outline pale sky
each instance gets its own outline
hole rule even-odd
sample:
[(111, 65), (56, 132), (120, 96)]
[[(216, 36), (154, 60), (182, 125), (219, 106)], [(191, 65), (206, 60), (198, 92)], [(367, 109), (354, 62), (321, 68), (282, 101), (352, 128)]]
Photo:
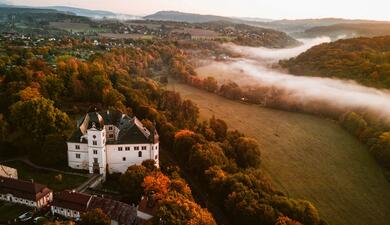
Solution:
[(390, 20), (390, 0), (191, 0), (96, 0), (2, 0), (21, 5), (42, 6), (55, 5), (70, 6), (111, 11), (136, 15), (147, 15), (162, 10), (173, 10), (205, 14), (210, 14), (226, 16), (249, 17), (254, 17), (276, 19), (281, 19), (285, 18), (290, 19), (315, 18), (334, 17), (354, 19), (365, 19)]

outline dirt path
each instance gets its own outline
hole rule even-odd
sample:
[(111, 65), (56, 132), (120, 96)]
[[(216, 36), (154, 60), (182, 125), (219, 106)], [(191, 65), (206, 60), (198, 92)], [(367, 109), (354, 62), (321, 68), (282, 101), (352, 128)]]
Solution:
[(365, 147), (333, 121), (309, 115), (275, 110), (228, 100), (219, 96), (181, 84), (175, 84), (175, 90), (181, 93), (182, 97), (193, 100), (199, 106), (201, 118), (207, 119), (214, 115), (225, 120), (229, 126), (257, 139), (262, 151), (262, 166), (269, 175), (275, 185), (281, 190), (285, 191), (290, 197), (307, 199), (315, 204), (320, 211), (322, 217), (326, 219), (330, 224), (343, 225), (390, 225), (390, 184), (384, 177), (381, 169)]

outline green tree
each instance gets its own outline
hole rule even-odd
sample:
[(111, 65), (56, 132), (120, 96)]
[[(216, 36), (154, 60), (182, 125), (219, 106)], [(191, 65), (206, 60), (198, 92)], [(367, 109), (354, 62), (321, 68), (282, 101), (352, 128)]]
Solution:
[(236, 163), (241, 167), (247, 168), (250, 167), (259, 167), (261, 162), (261, 152), (258, 145), (257, 141), (252, 138), (244, 137), (239, 137), (234, 145)]
[(64, 132), (67, 127), (69, 123), (69, 119), (66, 113), (65, 113), (53, 106), (53, 102), (47, 99), (43, 98), (36, 98), (26, 101), (20, 101), (12, 105), (10, 109), (10, 120), (13, 125), (26, 136), (32, 136), (35, 141), (42, 142), (45, 136), (51, 134), (55, 133), (60, 134)]
[(137, 204), (144, 193), (144, 191), (141, 185), (145, 177), (147, 176), (148, 172), (147, 168), (141, 165), (133, 165), (128, 168), (126, 172), (121, 175), (119, 179), (120, 186), (120, 190), (131, 203)]
[(212, 118), (210, 118), (210, 127), (214, 132), (217, 140), (224, 140), (226, 136), (228, 130), (228, 126), (227, 126), (226, 122), (220, 119), (216, 119), (215, 116), (212, 116)]
[(2, 114), (0, 114), (0, 142), (1, 142), (5, 141), (7, 136), (8, 126), (9, 126), (8, 123), (4, 117), (4, 115)]
[(189, 163), (188, 163), (190, 167), (193, 171), (196, 171), (196, 174), (203, 176), (205, 170), (212, 166), (218, 166), (222, 167), (228, 163), (228, 160), (224, 154), (224, 153), (221, 147), (216, 143), (209, 142), (211, 143), (202, 144), (198, 144), (194, 145), (192, 149), (190, 154)]

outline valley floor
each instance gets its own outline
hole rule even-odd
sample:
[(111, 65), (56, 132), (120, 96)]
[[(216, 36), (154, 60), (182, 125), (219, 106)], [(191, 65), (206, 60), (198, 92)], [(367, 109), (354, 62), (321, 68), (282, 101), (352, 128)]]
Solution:
[(334, 121), (304, 114), (275, 110), (228, 100), (222, 97), (182, 84), (168, 84), (168, 89), (177, 91), (186, 99), (190, 99), (196, 103), (200, 109), (201, 118), (207, 120), (213, 115), (226, 121), (229, 126), (257, 139), (261, 147), (262, 153), (262, 167), (269, 175), (276, 187), (283, 191), (291, 197), (306, 199), (314, 203), (319, 210), (323, 218), (331, 224), (338, 225), (388, 225), (390, 220), (390, 184), (385, 178), (380, 168), (368, 151), (360, 142), (345, 131)]

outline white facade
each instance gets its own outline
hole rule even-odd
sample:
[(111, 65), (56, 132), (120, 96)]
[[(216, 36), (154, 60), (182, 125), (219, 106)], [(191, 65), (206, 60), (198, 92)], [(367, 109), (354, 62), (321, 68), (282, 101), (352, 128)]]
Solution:
[(80, 212), (75, 210), (64, 208), (56, 206), (51, 206), (51, 211), (53, 215), (56, 214), (63, 216), (67, 218), (76, 219), (80, 219)]
[[(124, 173), (130, 165), (139, 165), (146, 160), (155, 160), (157, 167), (159, 164), (159, 142), (154, 140), (154, 136), (135, 118), (127, 120), (123, 119), (126, 115), (122, 115), (123, 124), (130, 121), (134, 122), (131, 128), (125, 127), (123, 133), (116, 125), (110, 124), (104, 125), (103, 123), (100, 128), (93, 122), (90, 126), (80, 137), (80, 141), (67, 141), (68, 151), (68, 164), (70, 168), (87, 170), (91, 173), (97, 173), (105, 175), (107, 171), (110, 173)], [(144, 134), (144, 143), (137, 141), (133, 144), (131, 140), (122, 140), (127, 138), (131, 139), (131, 132), (125, 137), (119, 137), (120, 135), (124, 136), (125, 129), (139, 129), (135, 131)], [(84, 122), (80, 125), (80, 129), (87, 126)], [(88, 118), (88, 113), (84, 120), (85, 122)], [(101, 119), (99, 114), (97, 114), (99, 119)], [(120, 144), (124, 142), (126, 144)]]
[(53, 199), (53, 195), (52, 192), (48, 193), (48, 194), (37, 201), (33, 201), (29, 199), (25, 199), (23, 198), (17, 197), (11, 194), (0, 194), (0, 200), (6, 201), (12, 203), (20, 204), (25, 205), (31, 207), (38, 208), (38, 209), (45, 206), (50, 203)]

